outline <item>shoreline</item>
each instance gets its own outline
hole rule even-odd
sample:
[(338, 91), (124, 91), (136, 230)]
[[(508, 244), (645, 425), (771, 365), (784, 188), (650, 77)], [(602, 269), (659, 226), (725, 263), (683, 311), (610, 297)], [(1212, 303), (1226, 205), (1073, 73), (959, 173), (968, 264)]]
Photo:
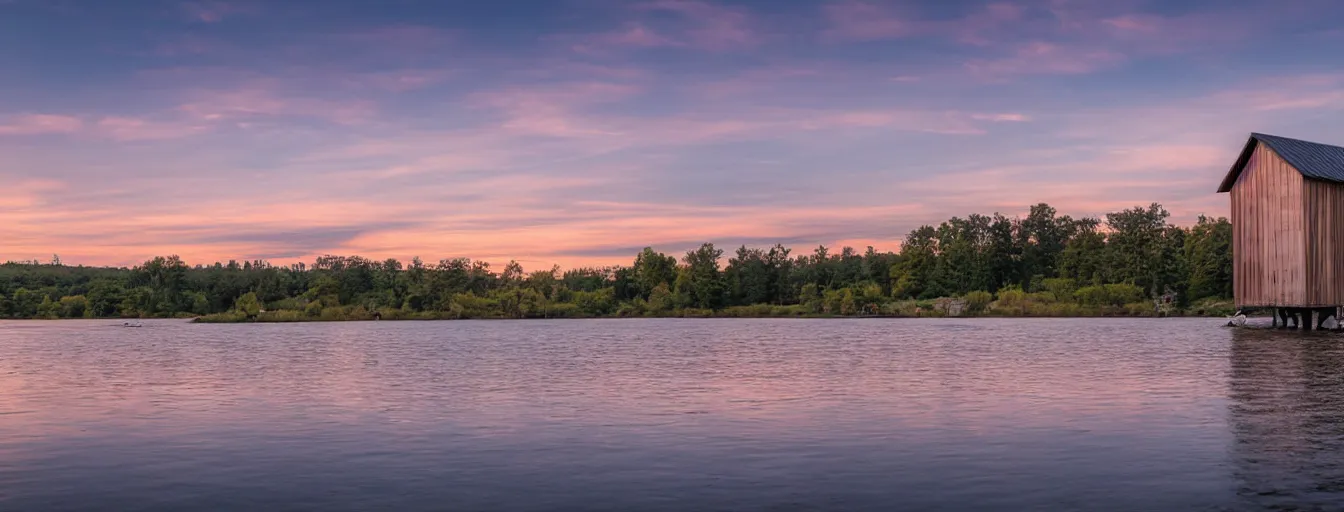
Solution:
[[(95, 321), (121, 322), (173, 320), (201, 324), (282, 323), (324, 323), (389, 321), (394, 322), (421, 321), (513, 321), (548, 320), (616, 320), (647, 319), (822, 319), (845, 320), (884, 319), (1000, 319), (1023, 318), (1058, 319), (1087, 318), (1130, 318), (1135, 319), (1190, 318), (1225, 319), (1229, 317), (1221, 314), (1154, 314), (1138, 315), (1121, 312), (1108, 312), (1095, 314), (1070, 315), (1064, 314), (1006, 314), (986, 313), (966, 315), (842, 315), (820, 314), (780, 315), (747, 315), (725, 314), (697, 315), (627, 315), (532, 317), (493, 317), (401, 316), (389, 318), (329, 318), (298, 316), (242, 318), (228, 314), (218, 314), (190, 317), (103, 317), (81, 318), (0, 318), (0, 321), (27, 322)], [(1270, 318), (1270, 315), (1247, 315), (1247, 318)]]
[[(306, 323), (376, 322), (383, 321), (395, 322), (472, 321), (596, 320), (678, 319), (755, 319), (806, 320), (822, 319), (829, 320), (918, 319), (1080, 319), (1088, 318), (1137, 319), (1197, 318), (1206, 319), (1228, 319), (1223, 315), (1174, 314), (1170, 315), (1136, 315), (1114, 314), (1080, 315), (982, 315), (953, 316), (943, 315), (912, 316), (894, 315), (837, 315), (741, 316), (720, 315), (702, 316), (602, 316), (580, 317), (536, 317), (514, 318), (485, 317), (465, 318), (395, 318), (383, 319), (361, 318), (339, 319), (308, 318), (296, 319), (292, 318), (278, 319), (263, 318), (249, 319), (208, 319), (204, 317), (186, 319), (189, 323), (204, 324)], [(1247, 318), (1262, 318), (1257, 315)]]

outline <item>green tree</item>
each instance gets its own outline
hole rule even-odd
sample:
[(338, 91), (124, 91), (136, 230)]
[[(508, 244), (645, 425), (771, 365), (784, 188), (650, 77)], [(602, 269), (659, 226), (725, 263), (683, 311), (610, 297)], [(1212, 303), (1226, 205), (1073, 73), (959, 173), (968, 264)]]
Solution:
[(1201, 215), (1187, 237), (1184, 249), (1184, 255), (1189, 267), (1189, 293), (1192, 300), (1211, 297), (1228, 298), (1233, 297), (1232, 266), (1232, 224), (1225, 218), (1214, 219)]
[(939, 266), (939, 260), (937, 230), (930, 226), (923, 226), (909, 233), (902, 246), (902, 262), (893, 268), (891, 276), (894, 282), (893, 293), (899, 298), (932, 298), (944, 295), (943, 289), (936, 280)]
[(52, 319), (59, 318), (60, 314), (60, 303), (52, 300), (50, 296), (46, 296), (44, 295), (38, 307), (36, 317), (41, 318)]
[(638, 296), (645, 299), (649, 298), (652, 291), (660, 285), (672, 286), (677, 276), (677, 262), (675, 258), (655, 251), (649, 247), (645, 247), (636, 257), (632, 268), (634, 285), (638, 292)]
[(44, 298), (37, 293), (21, 287), (14, 291), (12, 298), (12, 305), (13, 316), (17, 318), (31, 318), (36, 317), (39, 313), (39, 308)]
[(87, 307), (87, 301), (85, 296), (80, 295), (74, 296), (66, 296), (61, 298), (59, 302), (59, 316), (66, 318), (81, 318), (86, 315)]
[(1103, 284), (1108, 274), (1107, 240), (1105, 235), (1098, 231), (1100, 220), (1086, 218), (1075, 222), (1074, 236), (1066, 243), (1060, 258), (1060, 276), (1072, 279), (1077, 283)]
[(696, 250), (688, 251), (683, 261), (687, 272), (687, 280), (686, 284), (693, 307), (705, 309), (717, 309), (723, 306), (725, 287), (719, 269), (719, 260), (722, 255), (722, 250), (716, 249), (712, 243), (706, 243)]
[(659, 283), (651, 292), (647, 301), (647, 307), (649, 311), (660, 314), (669, 312), (673, 310), (675, 306), (673, 294), (666, 283)]
[(1162, 293), (1160, 286), (1165, 284), (1167, 271), (1162, 260), (1167, 237), (1166, 222), (1170, 214), (1158, 204), (1154, 203), (1147, 207), (1138, 207), (1114, 213), (1107, 214), (1107, 223), (1111, 231), (1108, 241), (1108, 259), (1112, 282), (1134, 284), (1153, 293)]

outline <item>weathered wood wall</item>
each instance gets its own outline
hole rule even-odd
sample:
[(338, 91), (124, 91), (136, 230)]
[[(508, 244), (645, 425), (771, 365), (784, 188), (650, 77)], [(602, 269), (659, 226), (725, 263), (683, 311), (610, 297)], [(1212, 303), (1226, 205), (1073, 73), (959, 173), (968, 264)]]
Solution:
[[(1258, 143), (1250, 159), (1231, 190), (1234, 258), (1234, 294), (1238, 306), (1304, 306), (1316, 304), (1308, 299), (1306, 243), (1307, 230), (1303, 199), (1305, 180), (1300, 173), (1262, 143)], [(1313, 223), (1314, 228), (1335, 229), (1335, 223), (1321, 223)]]
[(1313, 180), (1304, 180), (1303, 190), (1304, 214), (1306, 221), (1306, 255), (1308, 306), (1344, 306), (1344, 217), (1344, 184)]

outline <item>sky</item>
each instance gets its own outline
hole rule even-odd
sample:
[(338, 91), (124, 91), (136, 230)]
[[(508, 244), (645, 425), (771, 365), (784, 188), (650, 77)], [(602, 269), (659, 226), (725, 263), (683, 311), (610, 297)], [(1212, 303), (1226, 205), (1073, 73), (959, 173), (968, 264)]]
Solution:
[(644, 245), (675, 254), (708, 241), (728, 249), (782, 243), (802, 251), (819, 244), (895, 251), (910, 229), (973, 213), (1020, 215), (1040, 201), (1078, 218), (1160, 201), (1180, 224), (1227, 213), (1228, 197), (1214, 192), (1251, 131), (1344, 144), (1344, 3), (1333, 0), (1246, 0), (769, 1), (651, 0), (517, 1), (150, 1), (0, 0), (0, 260), (60, 259), (71, 264), (131, 266), (156, 255), (178, 254), (190, 264), (261, 259), (283, 264), (333, 254), (386, 258), (517, 260), (529, 269), (629, 263)]

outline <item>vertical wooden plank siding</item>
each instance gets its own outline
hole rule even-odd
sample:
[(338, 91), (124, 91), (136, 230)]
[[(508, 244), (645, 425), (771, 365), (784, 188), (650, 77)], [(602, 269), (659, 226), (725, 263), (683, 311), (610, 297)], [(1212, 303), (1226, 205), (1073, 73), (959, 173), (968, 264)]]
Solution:
[[(1305, 182), (1301, 174), (1262, 143), (1257, 145), (1248, 163), (1231, 190), (1233, 217), (1234, 292), (1238, 306), (1310, 306), (1307, 290), (1307, 218), (1304, 206)], [(1326, 229), (1325, 223), (1312, 222), (1312, 229)]]
[(1344, 219), (1337, 218), (1344, 213), (1344, 184), (1304, 179), (1304, 216), (1313, 221), (1307, 232), (1307, 275), (1310, 306), (1333, 306), (1344, 305)]

